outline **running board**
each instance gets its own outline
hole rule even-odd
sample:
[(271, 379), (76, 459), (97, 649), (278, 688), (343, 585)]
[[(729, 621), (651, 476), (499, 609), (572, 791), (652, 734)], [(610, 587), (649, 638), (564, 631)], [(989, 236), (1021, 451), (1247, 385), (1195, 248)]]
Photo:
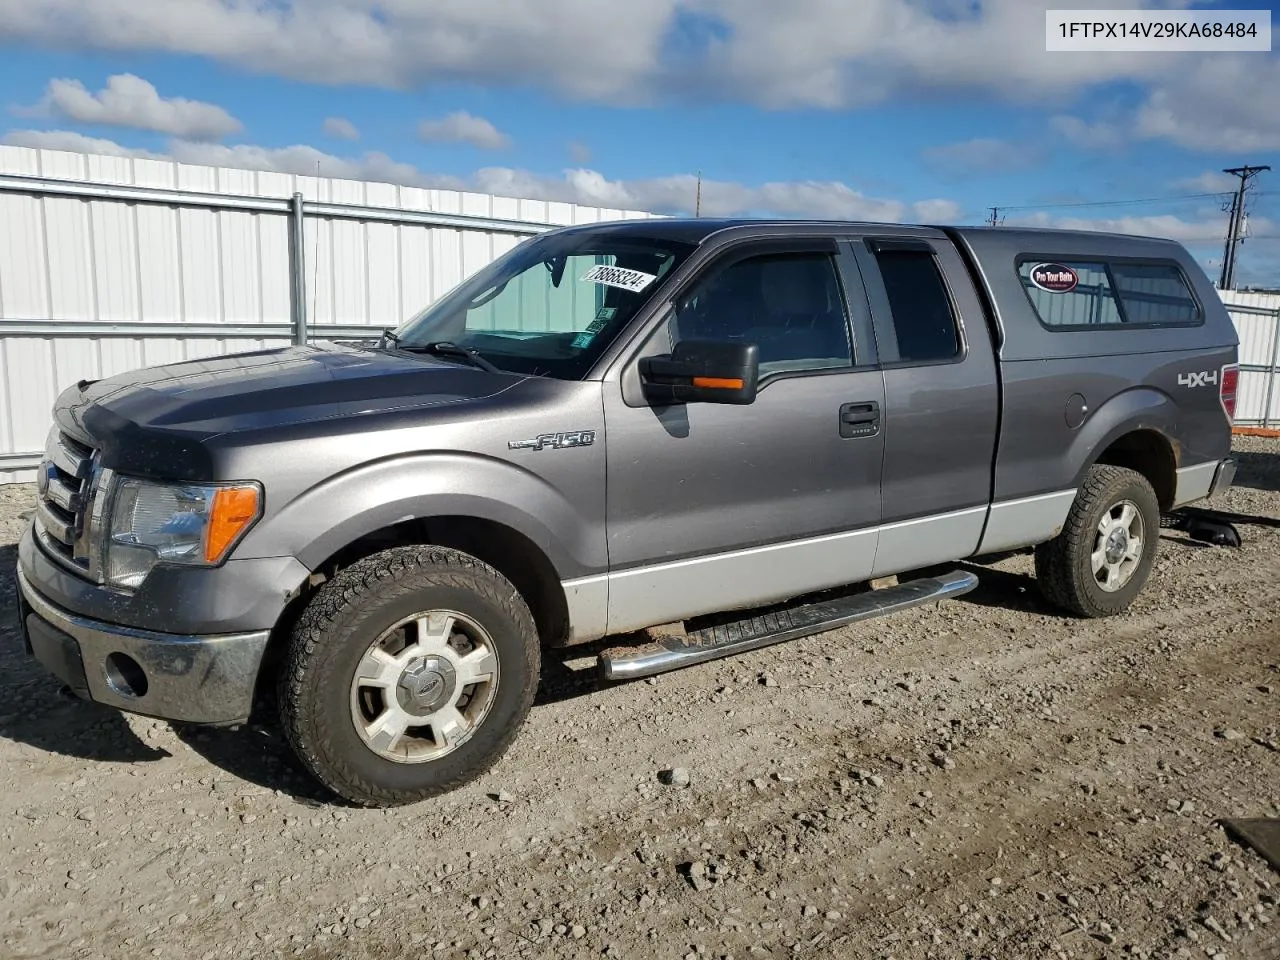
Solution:
[(821, 601), (692, 631), (680, 637), (669, 637), (647, 645), (618, 647), (600, 652), (598, 659), (599, 670), (606, 680), (620, 681), (646, 677), (816, 634), (857, 622), (882, 616), (968, 593), (978, 585), (977, 576), (963, 571), (954, 571), (943, 576), (919, 579), (894, 586), (832, 600)]

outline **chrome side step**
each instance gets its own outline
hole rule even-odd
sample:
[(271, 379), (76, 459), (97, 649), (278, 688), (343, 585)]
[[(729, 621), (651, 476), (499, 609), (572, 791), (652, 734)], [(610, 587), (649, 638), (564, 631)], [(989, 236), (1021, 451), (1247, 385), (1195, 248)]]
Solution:
[(977, 576), (963, 571), (955, 571), (942, 576), (918, 579), (895, 586), (832, 600), (820, 601), (691, 631), (683, 636), (666, 638), (650, 644), (612, 648), (599, 654), (598, 665), (603, 678), (616, 681), (642, 678), (812, 635), (864, 620), (875, 618), (970, 592), (978, 585)]

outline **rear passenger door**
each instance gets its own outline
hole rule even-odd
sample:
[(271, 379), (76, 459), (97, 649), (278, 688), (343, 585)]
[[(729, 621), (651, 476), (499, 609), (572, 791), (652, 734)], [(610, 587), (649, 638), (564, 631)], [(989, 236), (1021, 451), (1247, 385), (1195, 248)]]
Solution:
[(977, 550), (988, 512), (998, 423), (999, 397), (993, 348), (982, 305), (960, 257), (949, 241), (868, 236), (852, 244), (865, 280), (885, 388), (884, 457), (881, 478), (882, 522), (873, 575), (888, 575), (969, 556)]

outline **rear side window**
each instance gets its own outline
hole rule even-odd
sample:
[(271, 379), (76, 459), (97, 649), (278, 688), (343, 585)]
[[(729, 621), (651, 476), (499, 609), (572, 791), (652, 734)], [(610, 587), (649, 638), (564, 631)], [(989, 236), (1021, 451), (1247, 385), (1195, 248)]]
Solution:
[(1201, 323), (1200, 309), (1181, 270), (1174, 264), (1157, 262), (1057, 261), (1023, 260), (1018, 267), (1023, 286), (1041, 323), (1054, 329), (1082, 329), (1131, 325), (1151, 327), (1189, 326)]
[(922, 250), (901, 250), (886, 249), (876, 251), (875, 255), (888, 297), (897, 343), (898, 361), (921, 363), (948, 361), (958, 357), (960, 346), (956, 320), (940, 269), (932, 253)]
[(1166, 326), (1194, 325), (1200, 323), (1200, 309), (1180, 270), (1172, 264), (1113, 263), (1111, 269), (1127, 322), (1136, 324)]

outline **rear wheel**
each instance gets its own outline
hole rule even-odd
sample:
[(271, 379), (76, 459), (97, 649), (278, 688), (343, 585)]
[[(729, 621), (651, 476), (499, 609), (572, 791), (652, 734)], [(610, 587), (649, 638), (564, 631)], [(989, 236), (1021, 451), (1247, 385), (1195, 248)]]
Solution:
[(410, 803), (454, 789), (480, 776), (505, 753), (530, 709), (538, 681), (540, 649), (533, 617), (514, 587), (492, 567), (457, 551), (427, 545), (392, 549), (351, 565), (317, 592), (294, 630), (281, 679), (281, 715), (285, 732), (302, 762), (321, 782), (349, 801), (369, 807)]
[(1096, 618), (1119, 614), (1128, 608), (1147, 581), (1157, 553), (1160, 512), (1157, 498), (1149, 482), (1139, 472), (1115, 466), (1095, 465), (1085, 477), (1060, 536), (1036, 548), (1035, 561), (1037, 579), (1043, 594), (1051, 603), (1077, 615)]

